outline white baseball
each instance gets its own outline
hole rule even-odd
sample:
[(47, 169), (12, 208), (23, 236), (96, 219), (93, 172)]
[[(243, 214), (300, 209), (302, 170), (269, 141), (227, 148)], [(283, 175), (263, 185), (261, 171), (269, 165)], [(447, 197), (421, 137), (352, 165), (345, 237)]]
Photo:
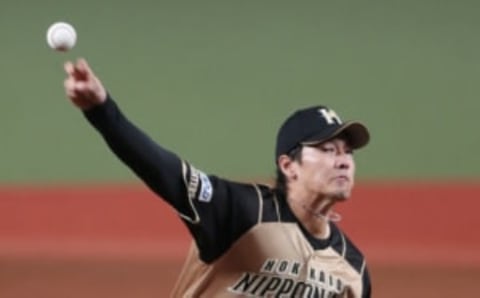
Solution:
[(55, 22), (48, 28), (46, 37), (48, 45), (53, 49), (59, 51), (67, 51), (71, 49), (75, 46), (77, 37), (76, 31), (73, 26), (65, 22)]

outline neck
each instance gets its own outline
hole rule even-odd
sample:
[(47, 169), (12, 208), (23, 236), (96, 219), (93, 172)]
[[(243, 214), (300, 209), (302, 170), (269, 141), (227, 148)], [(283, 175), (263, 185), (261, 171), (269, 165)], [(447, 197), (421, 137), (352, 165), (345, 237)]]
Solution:
[(302, 224), (314, 237), (322, 239), (328, 238), (330, 235), (329, 222), (332, 221), (339, 220), (339, 215), (333, 217), (332, 208), (335, 203), (335, 200), (327, 197), (314, 198), (310, 199), (303, 199), (299, 197), (288, 197), (287, 200), (291, 209), (297, 218)]

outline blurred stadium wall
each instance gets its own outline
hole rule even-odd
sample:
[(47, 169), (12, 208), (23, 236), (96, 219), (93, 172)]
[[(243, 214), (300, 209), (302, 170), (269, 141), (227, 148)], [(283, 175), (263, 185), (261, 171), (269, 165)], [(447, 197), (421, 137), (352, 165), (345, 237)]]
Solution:
[[(463, 268), (478, 268), (480, 242), (476, 233), (480, 192), (480, 160), (477, 156), (480, 140), (475, 130), (479, 106), (480, 42), (478, 36), (480, 3), (472, 1), (349, 1), (337, 2), (307, 1), (92, 1), (3, 1), (0, 10), (0, 35), (2, 39), (0, 121), (1, 146), (0, 169), (0, 297), (67, 297), (60, 284), (70, 288), (80, 297), (128, 296), (133, 287), (137, 297), (149, 297), (159, 283), (169, 289), (188, 245), (188, 234), (168, 206), (156, 197), (113, 156), (83, 118), (64, 98), (62, 62), (85, 56), (128, 116), (154, 139), (207, 172), (237, 180), (271, 179), (274, 173), (273, 152), (276, 130), (283, 119), (295, 108), (321, 103), (333, 107), (343, 118), (364, 120), (373, 134), (370, 146), (356, 154), (358, 187), (351, 202), (338, 208), (344, 218), (340, 223), (373, 263), (374, 279), (380, 281), (379, 297), (403, 297), (388, 279), (418, 287), (413, 297), (437, 293), (433, 296), (467, 294), (479, 272)], [(58, 20), (71, 22), (78, 31), (78, 46), (70, 53), (55, 53), (46, 46), (45, 37), (47, 26)], [(102, 266), (102, 278), (71, 260), (111, 262), (123, 267)], [(143, 285), (124, 272), (135, 272), (130, 261), (152, 263), (155, 269), (139, 270)], [(105, 284), (116, 284), (117, 292), (108, 292), (93, 280), (75, 284), (80, 275), (95, 276)], [(54, 266), (58, 260), (78, 270), (68, 274)], [(440, 295), (434, 287), (439, 284), (451, 284)], [(449, 282), (440, 283), (435, 274), (444, 274)], [(50, 284), (40, 277), (53, 276)], [(170, 268), (161, 259), (175, 262)], [(433, 267), (434, 273), (417, 269)], [(97, 289), (86, 293), (79, 289)], [(151, 276), (162, 276), (160, 282)]]

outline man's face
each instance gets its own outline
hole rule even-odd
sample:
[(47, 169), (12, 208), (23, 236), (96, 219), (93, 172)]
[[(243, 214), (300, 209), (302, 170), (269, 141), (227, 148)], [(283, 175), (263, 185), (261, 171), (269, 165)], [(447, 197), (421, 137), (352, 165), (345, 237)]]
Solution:
[(345, 140), (341, 138), (335, 138), (326, 142), (312, 146), (304, 146), (302, 149), (302, 155), (301, 162), (295, 162), (294, 166), (297, 178), (296, 185), (303, 188), (309, 193), (313, 195), (317, 195), (328, 196), (340, 200), (344, 200), (349, 197), (354, 184), (355, 165), (352, 151)]

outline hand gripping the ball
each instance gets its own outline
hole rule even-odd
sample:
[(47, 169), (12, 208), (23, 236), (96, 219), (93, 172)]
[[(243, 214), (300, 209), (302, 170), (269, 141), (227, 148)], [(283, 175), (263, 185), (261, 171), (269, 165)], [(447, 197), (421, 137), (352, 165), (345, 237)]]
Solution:
[(85, 59), (78, 59), (76, 63), (68, 61), (65, 63), (64, 67), (67, 77), (64, 82), (65, 91), (67, 96), (75, 106), (84, 111), (101, 104), (105, 102), (107, 98), (107, 94), (106, 90), (101, 82), (94, 73)]

